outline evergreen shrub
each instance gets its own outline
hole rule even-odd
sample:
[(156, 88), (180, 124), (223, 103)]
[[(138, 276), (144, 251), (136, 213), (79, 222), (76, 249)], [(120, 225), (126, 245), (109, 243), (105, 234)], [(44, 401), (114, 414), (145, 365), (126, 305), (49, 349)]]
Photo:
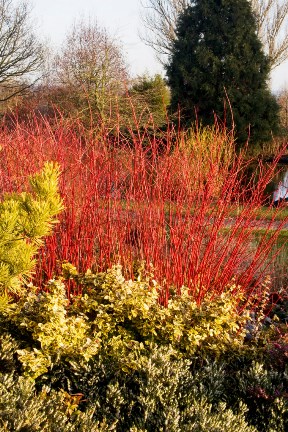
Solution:
[[(5, 404), (1, 419), (7, 430), (21, 430), (25, 418), (31, 430), (85, 430), (146, 431), (235, 431), (236, 426), (239, 431), (273, 432), (277, 422), (277, 430), (285, 432), (287, 425), (287, 357), (285, 366), (266, 362), (270, 347), (263, 328), (258, 338), (245, 342), (245, 328), (248, 316), (239, 314), (236, 306), (238, 302), (232, 286), (225, 294), (202, 302), (201, 306), (196, 306), (183, 287), (182, 295), (172, 292), (167, 308), (158, 302), (160, 287), (149, 276), (141, 277), (134, 281), (124, 279), (120, 266), (116, 266), (106, 272), (78, 274), (76, 268), (66, 262), (63, 266), (63, 279), (51, 281), (47, 286), (47, 292), (31, 292), (1, 312), (1, 353), (0, 357), (2, 393)], [(73, 297), (69, 303), (66, 297), (64, 282), (69, 279), (82, 286), (82, 296)], [(12, 419), (8, 413), (20, 407)], [(50, 416), (56, 411), (53, 424)], [(26, 414), (20, 416), (21, 409)]]

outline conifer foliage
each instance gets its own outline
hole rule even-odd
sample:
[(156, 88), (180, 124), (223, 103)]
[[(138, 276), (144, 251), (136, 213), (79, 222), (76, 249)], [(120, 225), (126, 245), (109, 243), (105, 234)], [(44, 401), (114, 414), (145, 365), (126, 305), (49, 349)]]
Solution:
[(23, 278), (29, 275), (35, 264), (33, 257), (42, 243), (41, 238), (51, 233), (51, 230), (56, 221), (56, 216), (62, 209), (62, 201), (58, 192), (58, 184), (59, 170), (58, 166), (52, 163), (46, 163), (41, 172), (31, 176), (30, 181), (31, 192), (23, 192), (20, 194), (5, 194), (3, 199), (0, 204), (0, 307), (2, 302), (10, 292), (20, 294), (23, 285)]
[(257, 143), (269, 140), (272, 133), (277, 131), (278, 125), (278, 106), (268, 87), (269, 69), (269, 59), (265, 56), (260, 42), (256, 34), (256, 24), (250, 3), (246, 0), (195, 0), (187, 7), (179, 18), (177, 28), (177, 37), (172, 47), (170, 61), (166, 68), (168, 80), (172, 93), (171, 108), (175, 111), (180, 107), (186, 125), (198, 118), (204, 125), (214, 123), (216, 115), (228, 127), (234, 126), (238, 143), (245, 142), (250, 136), (250, 142)]

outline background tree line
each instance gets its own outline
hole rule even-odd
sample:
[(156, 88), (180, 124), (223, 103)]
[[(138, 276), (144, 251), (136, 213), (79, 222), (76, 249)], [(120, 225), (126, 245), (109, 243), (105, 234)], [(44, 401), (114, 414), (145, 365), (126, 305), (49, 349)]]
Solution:
[[(136, 77), (131, 76), (120, 44), (102, 27), (93, 19), (75, 21), (58, 52), (54, 53), (36, 38), (30, 16), (30, 2), (26, 0), (16, 3), (11, 0), (0, 0), (0, 88), (1, 112), (14, 111), (29, 113), (36, 111), (46, 116), (58, 110), (63, 114), (79, 116), (88, 122), (92, 119), (116, 122), (120, 115), (124, 122), (140, 121), (142, 125), (153, 123), (161, 127), (167, 122), (167, 107), (170, 114), (177, 113), (177, 109), (187, 110), (186, 97), (180, 105), (183, 94), (191, 99), (190, 112), (206, 103), (204, 97), (212, 100), (209, 113), (223, 114), (223, 104), (232, 103), (236, 121), (238, 115), (235, 105), (243, 104), (247, 119), (252, 112), (258, 119), (258, 130), (263, 129), (263, 121), (266, 132), (258, 138), (266, 140), (271, 137), (271, 131), (276, 133), (276, 125), (279, 111), (269, 88), (269, 72), (288, 58), (288, 37), (287, 30), (288, 2), (279, 0), (244, 0), (240, 3), (251, 10), (248, 20), (237, 34), (246, 34), (250, 27), (253, 43), (259, 43), (257, 55), (234, 51), (240, 63), (246, 64), (236, 81), (245, 83), (234, 101), (231, 90), (226, 86), (232, 77), (226, 71), (221, 83), (221, 92), (214, 86), (216, 76), (199, 68), (201, 79), (194, 83), (197, 93), (187, 92), (186, 79), (192, 79), (187, 71), (198, 62), (199, 57), (195, 56), (193, 65), (185, 65), (193, 49), (193, 33), (203, 18), (209, 17), (214, 6), (214, 18), (223, 23), (223, 11), (230, 20), (233, 2), (211, 0), (202, 2), (202, 11), (188, 33), (183, 32), (183, 22), (191, 22), (191, 12), (200, 7), (201, 2), (185, 0), (142, 0), (143, 23), (147, 31), (142, 37), (155, 51), (166, 70), (167, 78), (146, 74)], [(206, 29), (214, 38), (213, 44), (221, 43), (227, 59), (235, 47), (229, 51), (221, 41), (222, 35), (217, 38), (217, 25)], [(288, 130), (285, 118), (285, 91), (278, 99), (282, 129)], [(252, 91), (250, 99), (243, 102), (243, 90), (247, 96), (247, 89), (258, 80), (261, 86)], [(184, 54), (183, 61), (176, 75), (172, 76), (179, 59), (175, 53), (179, 47)], [(179, 79), (179, 71), (186, 67), (186, 78)], [(243, 136), (250, 133), (244, 117)], [(224, 87), (229, 93), (228, 98), (219, 97)], [(266, 105), (266, 114), (260, 109), (254, 109), (261, 103)], [(212, 93), (203, 91), (208, 86), (213, 87)], [(191, 115), (185, 118), (190, 122), (195, 119)], [(235, 18), (236, 28), (242, 18)], [(201, 121), (206, 119), (198, 109)], [(201, 56), (205, 57), (201, 46)], [(182, 49), (188, 43), (188, 49)], [(219, 55), (214, 53), (214, 60)], [(256, 72), (252, 74), (253, 66)]]
[(86, 21), (82, 19), (75, 22), (68, 32), (62, 45), (57, 52), (52, 52), (50, 48), (37, 39), (31, 20), (31, 8), (28, 0), (21, 1), (16, 4), (13, 0), (0, 0), (0, 110), (2, 114), (16, 111), (27, 114), (36, 111), (44, 115), (53, 114), (55, 110), (87, 119), (94, 117), (96, 121), (114, 119), (120, 113), (127, 120), (133, 117), (142, 118), (142, 124), (148, 122), (152, 113), (155, 123), (160, 124), (166, 121), (166, 107), (169, 101), (169, 91), (161, 75), (151, 76), (147, 73), (136, 77), (130, 75), (122, 47), (109, 33), (105, 28), (100, 26), (96, 20), (91, 19)]

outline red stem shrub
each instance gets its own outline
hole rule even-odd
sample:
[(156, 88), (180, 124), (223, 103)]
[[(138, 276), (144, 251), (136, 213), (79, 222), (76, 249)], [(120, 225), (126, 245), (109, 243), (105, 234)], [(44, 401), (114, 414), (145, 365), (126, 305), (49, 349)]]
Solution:
[[(40, 251), (35, 276), (35, 283), (42, 285), (48, 279), (61, 272), (61, 262), (67, 260), (83, 272), (90, 268), (100, 272), (115, 263), (121, 263), (127, 276), (135, 278), (135, 268), (143, 266), (163, 287), (161, 300), (167, 303), (170, 287), (178, 289), (183, 285), (188, 286), (193, 297), (200, 304), (207, 292), (221, 294), (232, 282), (250, 296), (260, 293), (273, 246), (285, 221), (278, 224), (272, 235), (269, 228), (275, 228), (275, 220), (265, 223), (266, 230), (258, 244), (254, 238), (255, 226), (264, 224), (256, 220), (256, 213), (266, 200), (265, 188), (274, 175), (276, 163), (266, 166), (259, 164), (248, 180), (247, 168), (252, 162), (245, 160), (244, 153), (235, 154), (233, 136), (217, 127), (187, 132), (178, 131), (170, 127), (162, 135), (158, 132), (153, 133), (149, 127), (135, 130), (127, 128), (128, 132), (122, 135), (119, 128), (113, 134), (104, 126), (88, 131), (79, 123), (72, 124), (61, 118), (53, 122), (35, 118), (28, 122), (17, 122), (1, 129), (0, 182), (1, 192), (21, 190), (28, 174), (40, 170), (45, 160), (55, 160), (62, 166), (62, 172), (60, 188), (66, 207), (53, 236), (47, 238), (45, 245)], [(75, 287), (71, 286), (67, 289), (74, 291)], [(236, 213), (231, 217), (233, 208)]]

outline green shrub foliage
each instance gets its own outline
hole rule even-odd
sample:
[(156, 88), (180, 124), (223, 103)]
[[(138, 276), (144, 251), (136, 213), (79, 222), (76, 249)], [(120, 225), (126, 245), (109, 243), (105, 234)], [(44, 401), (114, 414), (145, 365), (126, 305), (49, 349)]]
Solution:
[(85, 414), (79, 412), (74, 414), (75, 408), (73, 398), (63, 392), (48, 391), (44, 388), (36, 394), (34, 383), (21, 377), (15, 380), (12, 375), (6, 375), (0, 374), (0, 422), (0, 431), (30, 432), (43, 431), (48, 432), (71, 431), (90, 431), (97, 432), (104, 429), (99, 429), (97, 423), (92, 420), (93, 411), (87, 410)]
[(42, 242), (41, 238), (49, 234), (53, 226), (57, 222), (56, 216), (62, 209), (62, 202), (58, 192), (58, 186), (59, 168), (54, 163), (46, 163), (42, 171), (38, 174), (31, 176), (30, 181), (31, 192), (5, 194), (3, 199), (0, 204), (0, 294), (3, 302), (5, 297), (11, 293), (15, 293), (19, 296), (23, 289), (23, 283), (32, 270), (35, 263), (34, 256)]
[[(171, 431), (214, 431), (267, 432), (287, 430), (287, 358), (281, 364), (268, 362), (272, 346), (268, 335), (274, 333), (261, 330), (258, 338), (245, 343), (246, 314), (240, 315), (236, 309), (239, 300), (237, 287), (231, 286), (223, 296), (207, 299), (199, 306), (192, 301), (187, 290), (183, 287), (181, 295), (172, 292), (167, 307), (163, 307), (158, 300), (161, 289), (151, 277), (140, 277), (133, 281), (124, 279), (121, 268), (116, 266), (104, 273), (94, 274), (88, 272), (80, 275), (71, 264), (63, 264), (63, 279), (50, 281), (45, 292), (31, 288), (29, 293), (0, 312), (1, 335), (0, 356), (0, 387), (1, 399), (0, 430), (71, 431)], [(65, 293), (65, 280), (71, 280), (82, 289), (82, 295), (68, 300)]]

